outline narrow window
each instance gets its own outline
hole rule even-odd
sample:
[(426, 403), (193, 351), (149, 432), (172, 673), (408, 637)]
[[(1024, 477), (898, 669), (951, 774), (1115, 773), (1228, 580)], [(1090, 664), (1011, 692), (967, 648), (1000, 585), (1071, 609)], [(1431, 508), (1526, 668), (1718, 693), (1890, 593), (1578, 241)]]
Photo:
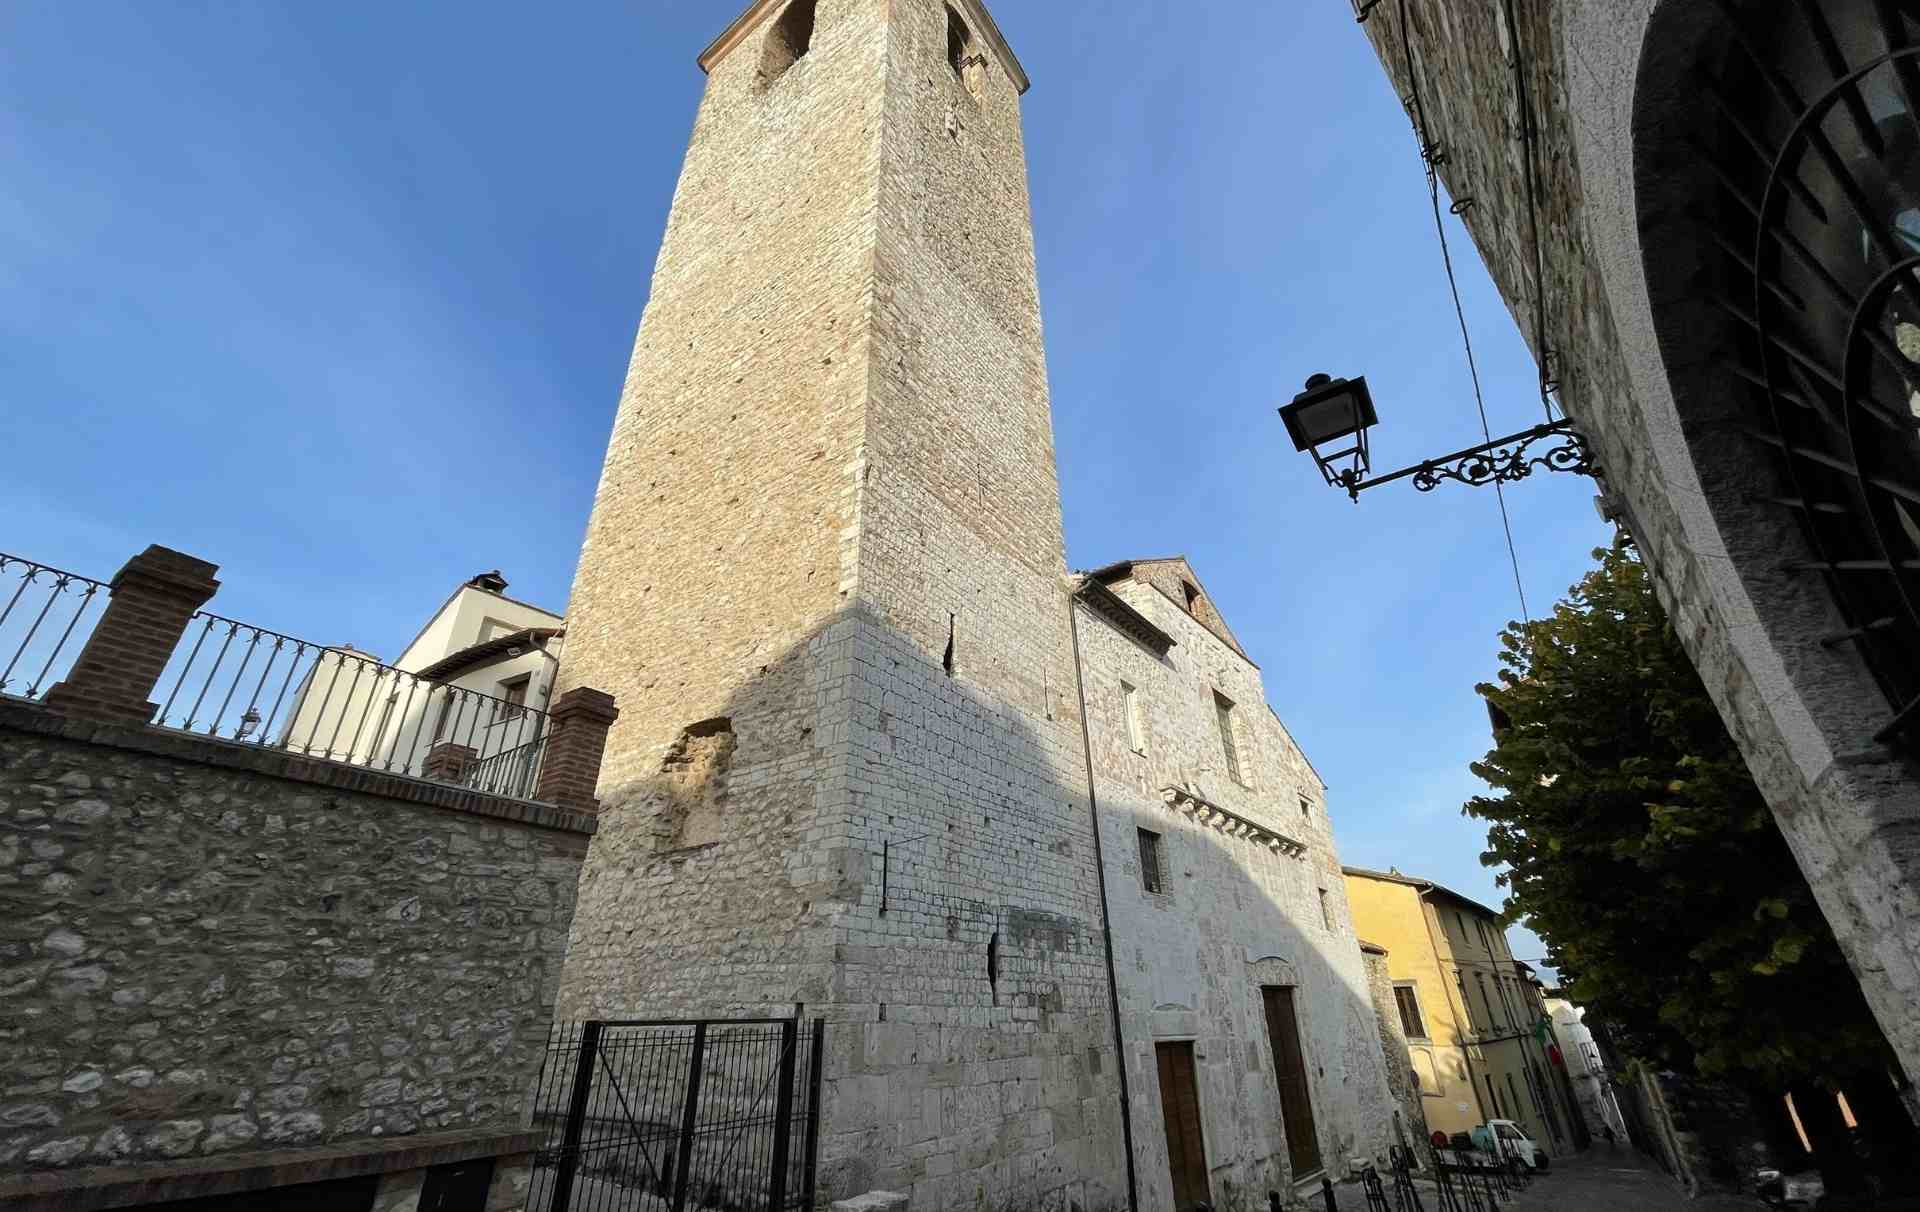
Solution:
[(1428, 1039), (1416, 985), (1410, 981), (1394, 985), (1394, 993), (1404, 1034), (1410, 1039)]
[(950, 4), (946, 10), (948, 22), (947, 55), (950, 67), (976, 99), (981, 98), (984, 90), (986, 66), (985, 56), (974, 50), (972, 35), (966, 23)]
[(521, 716), (526, 700), (528, 690), (530, 675), (523, 675), (515, 679), (500, 684), (500, 697), (504, 704), (501, 710), (501, 719), (516, 719)]
[(1122, 680), (1121, 690), (1130, 747), (1134, 753), (1145, 755), (1146, 751), (1146, 741), (1137, 688)]
[(1238, 754), (1234, 729), (1233, 702), (1215, 690), (1214, 699), (1227, 773), (1237, 783), (1245, 785)]
[(947, 54), (949, 63), (956, 76), (963, 78), (971, 40), (971, 34), (964, 21), (952, 7), (946, 7), (947, 22)]
[(1324, 927), (1331, 933), (1335, 930), (1328, 890), (1323, 887), (1318, 889), (1319, 904)]
[(1491, 1113), (1487, 1118), (1508, 1118), (1500, 1104), (1492, 1074), (1486, 1074), (1483, 1079), (1485, 1082), (1489, 1099), (1489, 1109)]
[(1200, 592), (1196, 586), (1189, 582), (1182, 581), (1182, 589), (1184, 594), (1185, 606), (1188, 612), (1197, 616), (1197, 606), (1201, 597)]
[(1307, 797), (1303, 796), (1299, 798), (1299, 805), (1301, 813), (1303, 817), (1311, 817), (1312, 803)]
[(794, 0), (772, 25), (766, 37), (761, 72), (762, 87), (775, 80), (810, 50), (815, 24), (816, 0)]
[[(1519, 1097), (1516, 1084), (1510, 1071), (1505, 1077), (1512, 1106), (1517, 1109), (1523, 1105)], [(1537, 1110), (1537, 1100), (1535, 1100)]]
[(1161, 835), (1143, 828), (1137, 830), (1143, 888), (1147, 893), (1164, 893), (1164, 885), (1160, 849)]
[(1476, 974), (1476, 980), (1482, 1001), (1486, 1008), (1488, 1021), (1498, 1028), (1504, 1028), (1505, 1024), (1494, 1012), (1494, 1003), (1488, 992), (1486, 980), (1484, 974)]

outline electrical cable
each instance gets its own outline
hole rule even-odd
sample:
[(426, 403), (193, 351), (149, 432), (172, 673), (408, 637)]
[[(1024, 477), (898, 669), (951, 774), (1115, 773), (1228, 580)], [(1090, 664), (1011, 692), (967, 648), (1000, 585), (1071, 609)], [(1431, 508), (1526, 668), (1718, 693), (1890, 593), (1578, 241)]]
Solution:
[[(1407, 16), (1407, 0), (1399, 0), (1401, 36), (1415, 124), (1428, 184), (1431, 206), (1453, 303), (1464, 346), (1479, 417), (1485, 441), (1490, 445), (1492, 441), (1482, 388), (1440, 208), (1437, 166), (1445, 154), (1432, 139), (1427, 125), (1411, 43), (1412, 28)], [(1494, 485), (1516, 590), (1523, 618), (1530, 628), (1531, 619), (1502, 483), (1495, 480)]]
[(1545, 266), (1538, 200), (1537, 139), (1512, 0), (1501, 0), (1512, 56), (1515, 97), (1523, 156), (1525, 190), (1533, 248), (1534, 272), (1534, 342), (1539, 366), (1540, 392), (1548, 423), (1555, 421), (1554, 383), (1551, 372), (1553, 353), (1546, 344), (1546, 291)]

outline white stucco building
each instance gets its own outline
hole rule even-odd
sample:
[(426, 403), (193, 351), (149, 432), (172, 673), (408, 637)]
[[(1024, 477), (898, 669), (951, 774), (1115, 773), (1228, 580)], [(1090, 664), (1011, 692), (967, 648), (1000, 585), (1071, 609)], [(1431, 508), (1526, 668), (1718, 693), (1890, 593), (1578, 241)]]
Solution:
[(1584, 1023), (1585, 1009), (1549, 990), (1545, 1003), (1562, 1056), (1577, 1108), (1595, 1137), (1603, 1137), (1610, 1127), (1621, 1142), (1627, 1139), (1626, 1126), (1612, 1089), (1611, 1082), (1592, 1032)]
[(306, 668), (279, 742), (288, 748), (395, 772), (446, 778), (504, 794), (528, 796), (534, 788), (547, 708), (566, 631), (561, 616), (506, 596), (507, 582), (497, 571), (476, 576), (456, 588), (391, 664), (348, 645), (324, 650)]

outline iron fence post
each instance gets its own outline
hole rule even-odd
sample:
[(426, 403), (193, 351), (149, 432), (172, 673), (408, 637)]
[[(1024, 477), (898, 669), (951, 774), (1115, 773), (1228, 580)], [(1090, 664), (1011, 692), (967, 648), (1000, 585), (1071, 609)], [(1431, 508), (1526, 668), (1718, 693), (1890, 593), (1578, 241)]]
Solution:
[(603, 1023), (589, 1020), (583, 1026), (552, 1200), (550, 1206), (556, 1212), (565, 1212), (570, 1206), (582, 1137), (590, 1099), (593, 1070)]
[(694, 1136), (697, 1120), (706, 1031), (706, 1022), (701, 1022), (695, 1025), (689, 1064), (685, 1100), (682, 1117), (673, 1184), (672, 1212), (684, 1212), (688, 1192)]
[(785, 1203), (794, 1093), (794, 1085), (799, 1021), (797, 1017), (782, 1022), (771, 1169), (768, 1212), (783, 1212)]
[(809, 1067), (809, 1086), (804, 1165), (805, 1199), (803, 1208), (810, 1210), (815, 1207), (819, 1126), (825, 1022), (817, 1017), (812, 1024), (812, 1037)]

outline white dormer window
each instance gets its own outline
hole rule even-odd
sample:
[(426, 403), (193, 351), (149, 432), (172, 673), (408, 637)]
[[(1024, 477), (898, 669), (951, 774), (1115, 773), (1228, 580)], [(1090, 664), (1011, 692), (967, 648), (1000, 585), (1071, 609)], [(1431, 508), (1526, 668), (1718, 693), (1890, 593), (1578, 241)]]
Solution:
[(486, 617), (482, 622), (477, 642), (485, 643), (502, 636), (511, 634), (520, 629), (510, 622), (492, 617)]

